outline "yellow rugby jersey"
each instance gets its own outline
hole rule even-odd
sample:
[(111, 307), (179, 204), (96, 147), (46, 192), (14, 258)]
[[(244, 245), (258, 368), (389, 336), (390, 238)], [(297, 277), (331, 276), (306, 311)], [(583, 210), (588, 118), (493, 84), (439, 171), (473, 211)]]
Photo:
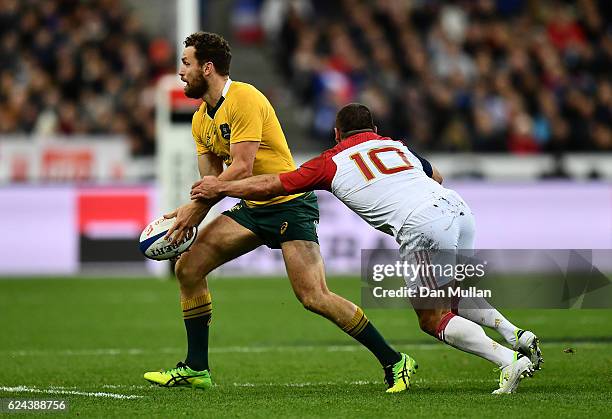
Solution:
[[(228, 79), (215, 109), (208, 109), (205, 101), (195, 113), (192, 120), (192, 134), (196, 145), (198, 156), (210, 152), (222, 158), (226, 165), (231, 165), (230, 144), (246, 141), (260, 141), (259, 147), (254, 160), (253, 175), (282, 173), (293, 171), (296, 167), (278, 119), (272, 106), (264, 95), (252, 85)], [(245, 201), (250, 206), (264, 206), (288, 201), (303, 194), (295, 194), (264, 201)]]

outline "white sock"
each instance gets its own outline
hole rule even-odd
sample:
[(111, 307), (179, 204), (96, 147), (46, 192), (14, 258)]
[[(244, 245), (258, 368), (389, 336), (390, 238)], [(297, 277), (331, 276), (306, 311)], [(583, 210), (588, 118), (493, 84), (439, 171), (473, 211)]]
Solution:
[(505, 318), (498, 310), (491, 306), (487, 300), (481, 297), (475, 297), (473, 298), (460, 298), (457, 310), (457, 314), (462, 317), (470, 320), (482, 326), (486, 326), (497, 330), (512, 347), (516, 347), (516, 337), (515, 332), (518, 328)]
[(436, 333), (439, 339), (452, 346), (463, 351), (477, 355), (494, 363), (503, 368), (513, 362), (515, 352), (489, 338), (481, 327), (475, 323), (469, 320), (449, 312), (441, 321)]

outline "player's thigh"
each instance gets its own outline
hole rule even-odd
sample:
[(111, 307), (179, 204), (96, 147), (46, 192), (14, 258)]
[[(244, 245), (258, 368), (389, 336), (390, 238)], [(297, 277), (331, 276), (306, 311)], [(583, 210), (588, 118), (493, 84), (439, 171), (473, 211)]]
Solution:
[(441, 288), (454, 280), (453, 271), (446, 267), (456, 265), (456, 252), (459, 233), (459, 226), (453, 216), (445, 216), (424, 225), (413, 228), (401, 238), (400, 253), (403, 261), (410, 266), (405, 277), (406, 285), (410, 288), (427, 288), (433, 290)]
[(195, 277), (202, 278), (211, 271), (227, 262), (253, 250), (262, 244), (261, 240), (250, 230), (244, 227), (226, 215), (221, 214), (198, 232), (198, 236), (188, 252), (183, 253), (177, 262), (176, 269), (178, 277)]
[[(459, 216), (460, 229), (457, 243), (458, 249), (466, 251), (474, 249), (475, 236), (476, 232), (475, 233), (476, 228), (475, 219), (472, 213), (471, 212), (465, 213)], [(470, 256), (469, 252), (464, 252), (466, 256)]]
[(325, 274), (323, 261), (318, 243), (306, 240), (294, 240), (281, 243), (281, 247), (288, 276), (295, 294), (299, 298), (306, 295), (310, 295), (329, 292), (325, 280)]

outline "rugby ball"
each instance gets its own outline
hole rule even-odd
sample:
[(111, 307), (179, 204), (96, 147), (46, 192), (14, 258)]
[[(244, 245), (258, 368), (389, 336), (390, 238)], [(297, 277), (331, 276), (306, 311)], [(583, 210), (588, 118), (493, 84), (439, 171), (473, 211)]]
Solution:
[(167, 232), (175, 222), (175, 218), (168, 219), (161, 217), (149, 223), (140, 235), (139, 246), (141, 252), (148, 258), (155, 260), (165, 260), (173, 258), (188, 250), (195, 240), (197, 235), (197, 227), (193, 227), (190, 233), (187, 234), (181, 242), (172, 245), (169, 240), (163, 239)]

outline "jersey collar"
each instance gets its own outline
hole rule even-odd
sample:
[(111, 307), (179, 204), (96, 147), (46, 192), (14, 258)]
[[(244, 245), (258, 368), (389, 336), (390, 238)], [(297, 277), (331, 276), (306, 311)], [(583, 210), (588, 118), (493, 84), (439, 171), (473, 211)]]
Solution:
[(228, 91), (232, 82), (232, 81), (229, 77), (223, 88), (221, 96), (216, 105), (214, 108), (208, 108), (207, 106), (206, 112), (211, 119), (214, 119), (214, 117), (217, 111), (221, 106), (224, 101)]
[(374, 132), (366, 132), (362, 133), (359, 133), (348, 137), (340, 141), (334, 149), (337, 153), (341, 151), (356, 145), (367, 141), (380, 139), (384, 139), (387, 137), (382, 137)]
[(229, 77), (228, 80), (226, 82), (222, 91), (222, 97), (225, 97), (229, 89), (232, 82), (232, 81)]
[(349, 141), (358, 143), (360, 142), (367, 141), (375, 139), (384, 138), (372, 131), (373, 132), (364, 132), (352, 135), (346, 138), (339, 143), (341, 143), (345, 141)]

